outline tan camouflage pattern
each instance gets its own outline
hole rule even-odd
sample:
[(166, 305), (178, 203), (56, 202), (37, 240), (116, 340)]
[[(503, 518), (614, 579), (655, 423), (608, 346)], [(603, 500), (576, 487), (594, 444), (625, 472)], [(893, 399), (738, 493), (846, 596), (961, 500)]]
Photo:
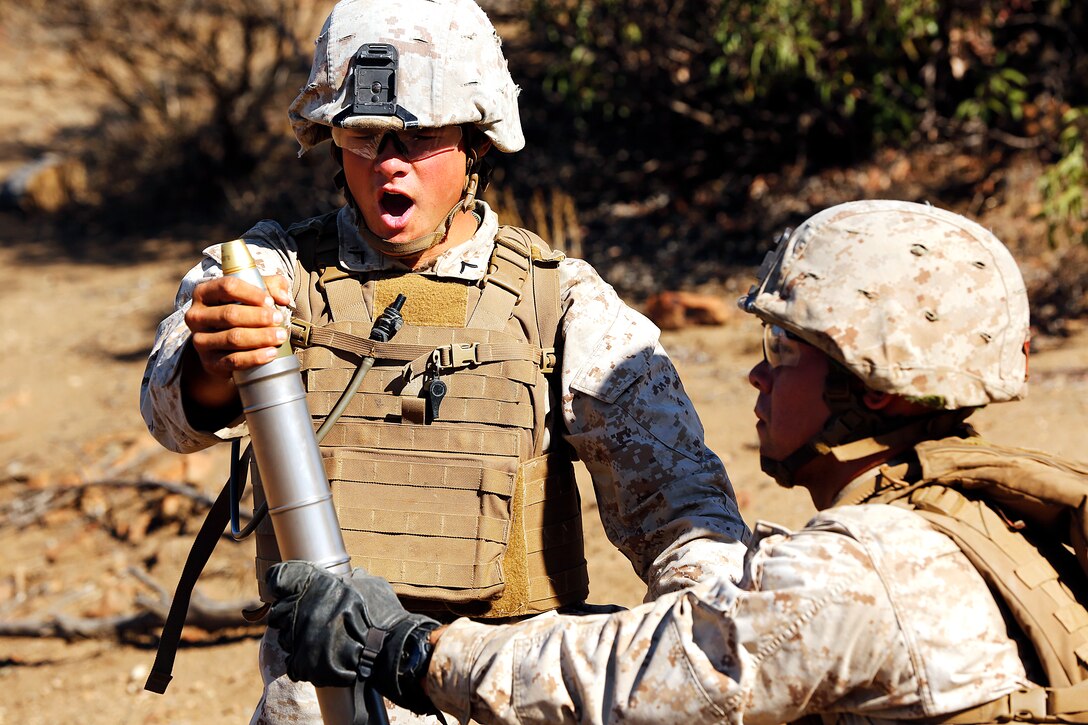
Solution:
[(250, 721), (250, 725), (280, 725), (284, 723), (323, 723), (314, 687), (309, 683), (292, 681), (286, 674), (286, 655), (276, 642), (277, 630), (267, 627), (261, 640), (259, 652), (259, 664), (264, 690)]
[[(501, 152), (514, 152), (525, 146), (517, 102), (519, 90), (510, 76), (497, 33), (487, 17), (474, 0), (341, 0), (332, 9), (317, 40), (310, 78), (291, 105), (288, 114), (300, 146), (300, 155), (331, 136), (330, 128), (340, 113), (352, 105), (353, 88), (346, 82), (351, 58), (364, 43), (385, 43), (395, 46), (399, 55), (396, 95), (398, 104), (418, 118), (420, 127), (434, 127), (472, 123), (479, 127)], [(396, 117), (354, 116), (337, 122), (347, 128), (403, 127)]]
[(992, 233), (965, 217), (927, 205), (896, 201), (858, 201), (834, 206), (808, 219), (772, 254), (758, 284), (738, 304), (743, 309), (794, 332), (847, 367), (872, 389), (921, 399), (937, 408), (954, 409), (1017, 399), (1026, 394), (1026, 356), (1023, 349), (1028, 337), (1028, 304), (1024, 282), (1012, 255)]
[(1026, 675), (999, 609), (983, 580), (956, 545), (914, 513), (889, 505), (841, 507), (822, 512), (797, 533), (759, 523), (739, 584), (724, 576), (612, 616), (571, 617), (548, 614), (519, 625), (495, 627), (459, 619), (444, 632), (435, 650), (425, 688), (436, 705), (460, 718), (499, 723), (612, 722), (776, 724), (822, 713), (845, 722), (875, 722), (939, 716), (987, 702), (1027, 685)]
[[(740, 575), (748, 531), (738, 511), (731, 484), (719, 459), (705, 446), (703, 428), (672, 363), (659, 343), (659, 329), (625, 304), (588, 263), (568, 258), (560, 264), (561, 334), (563, 342), (559, 386), (567, 438), (592, 475), (602, 521), (612, 542), (630, 559), (637, 573), (652, 584), (650, 596), (687, 587), (701, 579), (703, 569), (690, 563), (698, 551), (712, 551), (715, 575)], [(190, 337), (183, 318), (197, 283), (220, 276), (217, 245), (208, 248), (202, 261), (185, 275), (175, 301), (175, 311), (160, 324), (141, 390), (141, 409), (150, 432), (166, 447), (177, 452), (193, 452), (245, 433), (244, 424), (212, 432), (195, 430), (188, 424), (182, 406), (178, 381), (181, 355)], [(422, 274), (477, 281), (485, 273), (499, 224), (496, 215), (482, 202), (476, 207), (483, 220), (474, 238), (442, 255)], [(243, 236), (263, 274), (279, 273), (292, 280), (297, 249), (279, 224), (263, 220)], [(407, 270), (400, 263), (373, 250), (359, 238), (353, 212), (347, 206), (340, 211), (341, 263), (346, 269), (378, 273)]]

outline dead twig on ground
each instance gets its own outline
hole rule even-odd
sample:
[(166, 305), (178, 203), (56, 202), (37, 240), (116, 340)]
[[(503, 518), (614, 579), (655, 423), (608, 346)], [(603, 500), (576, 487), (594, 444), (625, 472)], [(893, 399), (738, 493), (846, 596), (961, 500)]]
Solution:
[[(86, 490), (93, 488), (133, 488), (143, 490), (158, 490), (188, 498), (204, 509), (210, 508), (215, 500), (192, 486), (182, 483), (147, 479), (125, 480), (106, 479), (86, 482), (70, 486), (58, 486), (32, 491), (18, 497), (0, 508), (0, 527), (7, 526), (23, 527), (37, 522), (49, 511), (75, 503)], [(248, 521), (251, 517), (250, 512), (240, 511), (240, 517)]]
[[(139, 611), (106, 617), (82, 617), (56, 613), (46, 617), (0, 621), (0, 636), (13, 637), (50, 637), (72, 641), (82, 639), (110, 639), (125, 641), (138, 637), (157, 637), (165, 620), (171, 601), (171, 594), (145, 571), (131, 566), (127, 571), (154, 592), (156, 596), (138, 595), (136, 601)], [(194, 590), (186, 618), (186, 625), (211, 633), (233, 630), (248, 630), (254, 635), (263, 630), (263, 625), (251, 623), (245, 620), (241, 613), (243, 609), (255, 609), (262, 605), (259, 601), (241, 601), (225, 602), (212, 599)]]
[(152, 612), (140, 612), (112, 617), (94, 618), (73, 617), (61, 614), (57, 614), (47, 618), (0, 621), (0, 636), (15, 637), (51, 637), (72, 641), (82, 639), (124, 639), (126, 634), (134, 631), (149, 632), (156, 627), (161, 627), (162, 621)]

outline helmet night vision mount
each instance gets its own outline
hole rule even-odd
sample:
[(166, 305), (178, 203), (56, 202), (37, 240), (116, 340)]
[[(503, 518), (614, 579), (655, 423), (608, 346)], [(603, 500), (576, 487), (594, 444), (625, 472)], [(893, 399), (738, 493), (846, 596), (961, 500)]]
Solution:
[(354, 99), (350, 109), (350, 116), (395, 116), (402, 121), (406, 129), (420, 126), (416, 116), (397, 104), (397, 77), (399, 58), (397, 50), (393, 45), (380, 43), (369, 43), (361, 46), (352, 60), (352, 71), (354, 82)]

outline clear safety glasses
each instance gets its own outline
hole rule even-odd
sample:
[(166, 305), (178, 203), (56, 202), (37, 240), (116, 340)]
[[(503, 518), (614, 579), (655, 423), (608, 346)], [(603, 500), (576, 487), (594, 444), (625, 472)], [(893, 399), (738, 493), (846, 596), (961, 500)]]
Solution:
[(800, 349), (800, 339), (780, 326), (764, 323), (763, 328), (763, 352), (764, 358), (771, 368), (790, 367), (796, 366), (799, 362), (801, 354)]
[(392, 143), (397, 154), (409, 162), (416, 162), (453, 149), (461, 142), (463, 133), (460, 125), (437, 128), (425, 128), (397, 131), (382, 129), (377, 131), (348, 129), (333, 127), (332, 132), (334, 144), (368, 161), (373, 161), (381, 152), (387, 143)]

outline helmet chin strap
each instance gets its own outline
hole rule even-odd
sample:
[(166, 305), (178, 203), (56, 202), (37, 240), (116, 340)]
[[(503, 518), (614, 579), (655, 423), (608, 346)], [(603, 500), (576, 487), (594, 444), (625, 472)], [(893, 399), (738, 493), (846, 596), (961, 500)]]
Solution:
[(878, 453), (906, 448), (917, 441), (946, 437), (953, 434), (976, 409), (970, 408), (935, 412), (929, 415), (901, 418), (887, 418), (868, 408), (854, 392), (851, 386), (853, 375), (833, 362), (825, 385), (824, 398), (831, 412), (822, 430), (814, 437), (783, 459), (774, 459), (764, 456), (760, 457), (761, 469), (783, 487), (791, 488), (797, 485), (797, 472), (817, 457), (831, 456), (838, 462), (856, 461)]
[[(901, 424), (890, 426), (887, 420), (883, 420), (883, 431), (864, 437), (843, 442), (838, 445), (830, 445), (825, 437), (827, 429), (783, 459), (774, 459), (764, 456), (760, 457), (761, 469), (783, 487), (791, 488), (797, 485), (797, 472), (812, 460), (824, 456), (832, 456), (837, 462), (851, 462), (881, 452), (904, 449), (917, 441), (941, 438), (952, 435), (975, 409), (961, 409), (953, 411), (944, 411), (926, 416), (896, 419)], [(830, 420), (831, 425), (837, 421)]]
[(392, 242), (375, 234), (367, 227), (360, 210), (343, 177), (342, 158), (339, 153), (339, 148), (334, 145), (334, 158), (341, 162), (341, 169), (336, 180), (356, 214), (360, 236), (368, 245), (387, 256), (399, 259), (419, 254), (441, 243), (447, 238), (450, 229), (459, 213), (471, 211), (475, 208), (477, 194), (480, 182), (480, 159), (475, 149), (466, 149), (467, 160), (466, 177), (463, 187), (461, 197), (434, 231), (405, 242)]

